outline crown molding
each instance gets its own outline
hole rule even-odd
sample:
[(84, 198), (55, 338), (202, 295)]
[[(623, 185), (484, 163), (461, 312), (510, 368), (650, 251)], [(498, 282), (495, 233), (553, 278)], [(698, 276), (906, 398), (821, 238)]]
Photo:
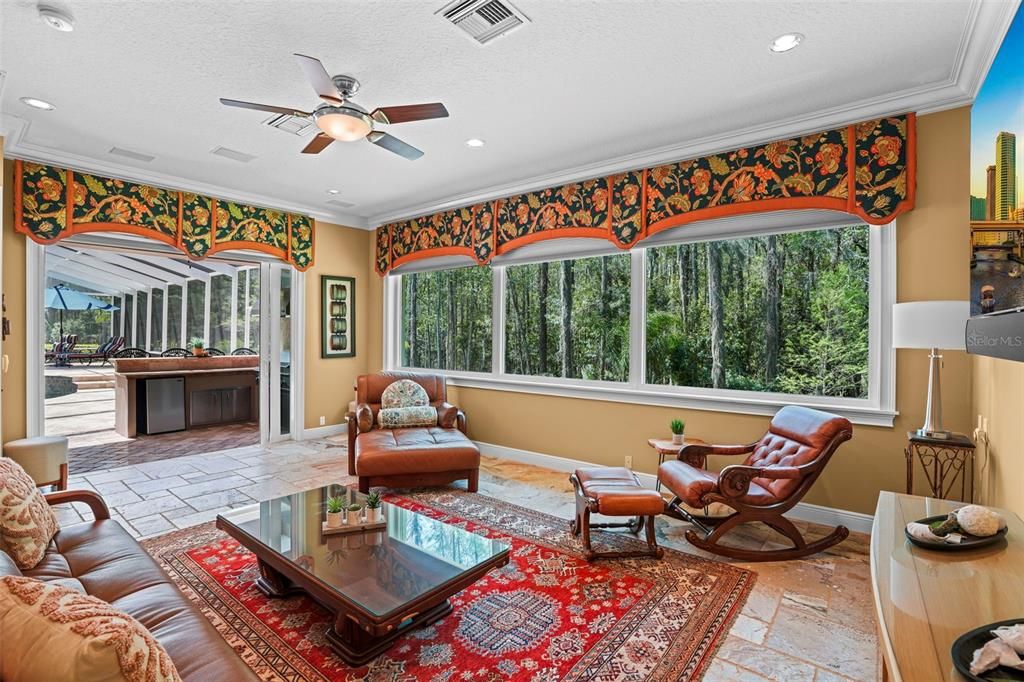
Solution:
[(305, 214), (330, 223), (367, 230), (372, 229), (365, 217), (352, 214), (325, 211), (321, 208), (303, 205), (265, 195), (246, 192), (233, 188), (138, 168), (107, 160), (101, 160), (31, 143), (26, 139), (31, 123), (20, 117), (5, 114), (0, 117), (0, 130), (5, 135), (4, 157), (55, 165), (131, 181), (212, 196), (221, 199), (296, 213)]
[(624, 155), (607, 160), (479, 189), (434, 202), (408, 206), (368, 217), (369, 225), (379, 225), (559, 185), (700, 156), (834, 128), (880, 117), (910, 112), (929, 114), (971, 104), (981, 87), (1003, 39), (1022, 0), (973, 0), (950, 74), (944, 80), (853, 104), (810, 113), (796, 118), (788, 118), (723, 134), (718, 134)]

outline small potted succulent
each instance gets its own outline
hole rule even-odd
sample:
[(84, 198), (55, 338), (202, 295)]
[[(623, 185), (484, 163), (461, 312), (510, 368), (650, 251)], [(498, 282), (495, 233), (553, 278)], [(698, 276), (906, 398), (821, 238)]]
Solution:
[(381, 497), (379, 492), (373, 491), (368, 494), (366, 499), (367, 519), (367, 523), (378, 523), (384, 520), (381, 505)]
[(202, 338), (196, 337), (191, 340), (191, 344), (192, 348), (193, 356), (198, 357), (203, 357), (206, 355), (205, 350), (205, 343)]
[(682, 445), (684, 442), (685, 421), (680, 419), (673, 419), (670, 423), (670, 427), (672, 434), (672, 443), (675, 445)]
[(360, 525), (361, 520), (363, 505), (356, 503), (348, 505), (347, 510), (347, 521), (348, 525)]
[(326, 515), (328, 528), (338, 528), (343, 525), (344, 513), (344, 500), (340, 497), (331, 497), (327, 499), (327, 510)]

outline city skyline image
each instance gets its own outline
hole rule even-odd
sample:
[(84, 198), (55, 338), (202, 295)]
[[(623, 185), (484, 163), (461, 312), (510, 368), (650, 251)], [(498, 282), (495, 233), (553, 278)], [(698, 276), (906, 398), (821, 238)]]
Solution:
[(1024, 307), (1024, 67), (1024, 9), (1018, 9), (971, 110), (970, 226), (972, 250), (970, 262), (972, 315), (985, 314)]
[[(1024, 174), (1021, 167), (1024, 156), (1024, 69), (1021, 65), (1024, 54), (1024, 12), (1018, 10), (1000, 50), (972, 107), (971, 158), (971, 195), (982, 200), (989, 199), (991, 189), (1006, 201), (1012, 197), (1011, 209), (1019, 210), (1024, 199)], [(994, 186), (989, 184), (988, 169), (991, 165), (995, 167)], [(997, 217), (978, 217), (975, 212), (971, 219), (1008, 219)], [(999, 155), (1001, 151), (1003, 163), (1001, 167)], [(1011, 137), (999, 136), (1007, 132)]]

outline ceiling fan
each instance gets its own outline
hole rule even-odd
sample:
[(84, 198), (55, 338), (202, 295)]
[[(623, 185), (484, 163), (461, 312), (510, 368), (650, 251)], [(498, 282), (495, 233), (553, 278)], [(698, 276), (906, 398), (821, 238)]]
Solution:
[(387, 133), (374, 129), (374, 123), (393, 124), (429, 119), (448, 117), (448, 111), (442, 103), (433, 103), (384, 107), (379, 107), (370, 112), (351, 101), (351, 97), (359, 90), (359, 81), (348, 75), (330, 76), (318, 59), (300, 54), (295, 54), (301, 68), (315, 91), (325, 101), (311, 112), (294, 109), (223, 98), (219, 100), (224, 105), (312, 119), (321, 131), (301, 152), (307, 154), (318, 154), (335, 140), (347, 142), (363, 139), (410, 160), (415, 160), (424, 155), (422, 151)]

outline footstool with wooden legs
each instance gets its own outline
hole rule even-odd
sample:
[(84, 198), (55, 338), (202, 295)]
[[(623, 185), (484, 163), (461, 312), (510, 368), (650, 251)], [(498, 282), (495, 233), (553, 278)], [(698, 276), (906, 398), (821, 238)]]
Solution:
[[(657, 491), (644, 488), (635, 474), (628, 469), (621, 467), (594, 467), (577, 469), (569, 478), (575, 488), (576, 515), (570, 526), (571, 532), (578, 537), (581, 533), (587, 561), (603, 558), (663, 557), (664, 551), (656, 543), (654, 519), (664, 511), (664, 500)], [(590, 528), (626, 528), (632, 533), (638, 533), (646, 527), (647, 550), (597, 552), (591, 547)], [(591, 513), (614, 517), (634, 517), (627, 522), (611, 523), (590, 523)]]

